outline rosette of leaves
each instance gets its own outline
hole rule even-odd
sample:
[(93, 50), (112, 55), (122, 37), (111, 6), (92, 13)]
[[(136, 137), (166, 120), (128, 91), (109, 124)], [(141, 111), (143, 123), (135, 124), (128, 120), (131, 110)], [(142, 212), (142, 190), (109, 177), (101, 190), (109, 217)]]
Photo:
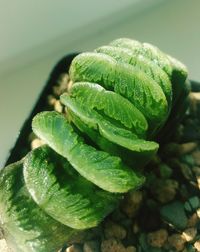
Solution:
[(10, 165), (1, 171), (0, 182), (0, 203), (1, 223), (6, 237), (16, 251), (51, 251), (58, 248), (65, 242), (69, 240), (80, 230), (94, 227), (117, 206), (124, 193), (140, 187), (145, 182), (145, 178), (142, 174), (141, 169), (157, 152), (159, 145), (155, 140), (166, 124), (170, 125), (169, 119), (171, 113), (183, 111), (181, 104), (187, 104), (188, 89), (186, 84), (187, 70), (183, 64), (152, 45), (129, 39), (122, 38), (116, 40), (105, 46), (97, 48), (94, 52), (82, 53), (75, 57), (70, 66), (69, 74), (72, 84), (68, 92), (61, 95), (60, 99), (67, 109), (67, 114), (60, 114), (56, 112), (43, 112), (36, 115), (32, 121), (33, 132), (47, 144), (32, 151), (21, 161)]

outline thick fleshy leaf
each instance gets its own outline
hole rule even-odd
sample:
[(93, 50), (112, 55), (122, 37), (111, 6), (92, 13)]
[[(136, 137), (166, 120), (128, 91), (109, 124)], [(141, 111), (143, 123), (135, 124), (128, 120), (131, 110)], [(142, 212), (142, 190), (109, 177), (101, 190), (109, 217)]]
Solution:
[(0, 173), (0, 217), (1, 225), (4, 231), (4, 234), (9, 246), (15, 251), (20, 252), (49, 252), (56, 251), (78, 231), (76, 231), (56, 221), (48, 215), (42, 210), (37, 205), (32, 199), (26, 188), (23, 178), (23, 163), (20, 161), (4, 168)]
[[(130, 102), (126, 99), (120, 95), (110, 91), (105, 90), (104, 88), (97, 84), (85, 82), (78, 83), (74, 83), (70, 91), (70, 97), (75, 98), (78, 103), (79, 107), (84, 106), (90, 109), (99, 113), (108, 121), (119, 127), (123, 127), (124, 128), (129, 129), (139, 137), (145, 138), (148, 127), (147, 121), (141, 112)], [(61, 101), (63, 100), (64, 94), (63, 97), (61, 95)]]
[(143, 55), (148, 58), (150, 59), (168, 74), (169, 77), (173, 76), (172, 75), (172, 68), (171, 63), (167, 57), (165, 53), (164, 53), (159, 49), (155, 46), (151, 44), (147, 43), (143, 43), (143, 51), (144, 51)]
[(142, 55), (149, 59), (150, 60), (155, 64), (159, 66), (162, 70), (166, 72), (170, 79), (172, 83), (173, 95), (173, 105), (175, 104), (180, 95), (181, 89), (184, 88), (184, 84), (188, 74), (187, 68), (181, 62), (166, 54), (161, 51), (156, 47), (148, 43), (141, 43), (137, 41), (131, 39), (125, 38), (121, 38), (111, 42), (110, 45), (115, 47), (124, 48), (131, 50), (135, 55)]
[(76, 229), (84, 229), (96, 226), (117, 206), (119, 198), (118, 196), (104, 191), (97, 187), (77, 173), (65, 158), (62, 157), (52, 150), (47, 145), (34, 150), (27, 155), (24, 164), (24, 176), (27, 188), (33, 198), (40, 207), (52, 217), (58, 221), (66, 225)]
[(168, 113), (168, 106), (166, 98), (160, 86), (153, 80), (149, 77), (142, 71), (135, 67), (127, 64), (123, 64), (118, 62), (111, 57), (107, 55), (98, 53), (84, 53), (77, 56), (72, 62), (70, 69), (70, 75), (71, 79), (75, 82), (82, 81), (97, 83), (103, 86), (107, 89), (112, 90), (128, 99), (134, 106), (140, 110), (148, 121), (150, 126), (156, 128), (166, 120)]
[(85, 103), (80, 103), (78, 99), (72, 98), (66, 94), (61, 95), (61, 102), (69, 108), (72, 113), (72, 117), (73, 119), (73, 114), (79, 117), (85, 124), (94, 129), (98, 130), (100, 134), (108, 140), (130, 150), (141, 153), (144, 152), (151, 152), (155, 153), (158, 148), (158, 144), (154, 142), (144, 140), (139, 138), (129, 130), (118, 126), (109, 121), (109, 119), (104, 119), (104, 117), (96, 111), (91, 109), (87, 106), (88, 104), (82, 105)]
[(97, 52), (106, 54), (112, 57), (118, 61), (119, 62), (126, 63), (134, 66), (138, 68), (142, 71), (143, 71), (159, 85), (162, 89), (167, 99), (169, 108), (170, 110), (172, 99), (172, 87), (171, 82), (167, 74), (157, 65), (152, 61), (146, 57), (142, 55), (138, 55), (134, 53), (135, 52), (127, 48), (118, 47), (110, 46), (104, 46), (94, 50)]
[[(88, 136), (90, 140), (91, 141), (102, 150), (106, 151), (112, 155), (120, 157), (123, 161), (123, 162), (127, 164), (131, 167), (137, 167), (137, 171), (139, 169), (148, 163), (156, 153), (156, 152), (158, 148), (158, 144), (156, 143), (139, 139), (132, 144), (132, 150), (125, 148), (124, 147), (113, 142), (113, 139), (110, 141), (104, 137), (96, 130), (88, 126), (85, 122), (81, 121), (79, 117), (75, 115), (72, 111), (68, 110), (71, 119), (76, 126), (80, 131), (84, 137)], [(139, 142), (136, 142), (140, 140), (141, 146), (140, 145), (138, 149)]]
[(75, 132), (72, 127), (64, 116), (59, 114), (55, 112), (43, 112), (35, 116), (32, 124), (34, 133), (42, 139), (52, 148), (58, 153), (65, 157), (78, 172), (84, 177), (106, 191), (122, 193), (134, 188), (141, 186), (144, 182), (144, 177), (135, 173), (135, 172), (124, 164), (122, 162), (120, 158), (112, 156), (105, 152), (99, 151), (93, 147), (86, 144), (83, 141)]
[(132, 39), (126, 38), (121, 38), (113, 41), (109, 44), (112, 46), (124, 48), (128, 48), (129, 49), (133, 52), (138, 55), (140, 55), (140, 54), (146, 57), (152, 61), (156, 64), (167, 73), (170, 78), (171, 78), (172, 74), (172, 67), (170, 62), (166, 55), (156, 47), (148, 43), (141, 43)]

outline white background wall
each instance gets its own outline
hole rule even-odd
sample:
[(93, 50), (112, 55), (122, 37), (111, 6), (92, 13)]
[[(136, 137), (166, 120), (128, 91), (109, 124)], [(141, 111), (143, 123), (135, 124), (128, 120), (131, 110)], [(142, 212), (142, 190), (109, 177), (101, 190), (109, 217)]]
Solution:
[(0, 166), (3, 165), (5, 157), (13, 143), (24, 120), (29, 113), (34, 102), (46, 80), (49, 72), (58, 59), (68, 52), (77, 51), (90, 50), (100, 45), (105, 44), (111, 40), (118, 37), (129, 37), (152, 43), (181, 60), (188, 66), (190, 73), (190, 78), (200, 80), (200, 0), (169, 0), (165, 1), (141, 0), (125, 0), (121, 1), (111, 0), (107, 1), (81, 0), (55, 1), (51, 0), (45, 1), (17, 0), (11, 4), (10, 1), (0, 0), (0, 34), (1, 38), (0, 47), (0, 160)]
[(70, 32), (92, 21), (103, 18), (108, 15), (127, 6), (137, 2), (137, 0), (125, 0), (121, 1), (111, 0), (103, 0), (99, 1), (89, 0), (36, 0), (17, 0), (13, 1), (5, 0), (0, 0), (1, 7), (0, 14), (1, 46), (1, 52), (0, 59), (2, 61), (15, 55), (21, 53), (36, 46), (46, 42), (59, 36)]

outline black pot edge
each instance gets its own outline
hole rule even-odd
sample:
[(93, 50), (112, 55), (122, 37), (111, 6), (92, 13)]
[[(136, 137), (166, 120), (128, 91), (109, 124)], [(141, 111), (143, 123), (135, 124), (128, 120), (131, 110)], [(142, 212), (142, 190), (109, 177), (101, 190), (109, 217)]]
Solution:
[[(52, 86), (55, 84), (61, 74), (64, 73), (68, 72), (71, 62), (75, 56), (79, 54), (78, 52), (74, 52), (76, 53), (72, 53), (68, 54), (59, 60), (50, 73), (47, 82), (42, 91), (32, 111), (29, 116), (25, 121), (15, 142), (15, 144), (13, 148), (9, 152), (7, 161), (5, 162), (5, 166), (9, 165), (9, 164), (17, 161), (21, 158), (19, 152), (19, 151), (21, 147), (26, 145), (27, 139), (28, 136), (31, 131), (31, 125), (32, 119), (37, 113), (42, 111), (42, 109), (45, 105), (46, 100), (42, 98), (45, 98), (49, 93), (50, 95)], [(191, 90), (194, 92), (200, 92), (200, 82), (194, 81), (190, 81), (191, 83)]]
[(25, 121), (18, 135), (14, 144), (14, 146), (9, 152), (7, 156), (9, 156), (8, 157), (4, 165), (5, 166), (6, 166), (21, 159), (21, 156), (19, 150), (23, 147), (21, 146), (26, 146), (28, 135), (30, 134), (31, 130), (31, 123), (33, 118), (37, 113), (42, 111), (45, 105), (46, 101), (47, 100), (43, 98), (47, 96), (47, 95), (51, 93), (51, 89), (58, 79), (61, 74), (64, 73), (68, 72), (71, 62), (75, 56), (79, 54), (78, 52), (76, 53), (72, 53), (68, 54), (59, 60), (50, 73), (50, 74), (45, 85), (38, 98), (32, 111), (28, 117)]

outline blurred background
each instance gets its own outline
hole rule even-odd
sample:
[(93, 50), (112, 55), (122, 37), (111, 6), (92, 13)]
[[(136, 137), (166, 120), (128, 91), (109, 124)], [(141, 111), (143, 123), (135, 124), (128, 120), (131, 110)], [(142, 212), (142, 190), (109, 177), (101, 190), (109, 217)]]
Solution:
[(116, 38), (123, 37), (128, 37), (133, 38), (142, 42), (148, 42), (157, 46), (162, 50), (174, 56), (186, 64), (189, 70), (189, 77), (194, 80), (200, 81), (200, 0), (125, 0), (121, 1), (111, 0), (42, 0), (20, 0), (14, 1), (0, 0), (0, 113), (0, 168), (4, 164), (10, 149), (13, 145), (23, 123), (28, 116), (35, 102), (45, 83), (52, 68), (61, 57), (71, 52), (84, 51), (88, 51), (105, 44)]

